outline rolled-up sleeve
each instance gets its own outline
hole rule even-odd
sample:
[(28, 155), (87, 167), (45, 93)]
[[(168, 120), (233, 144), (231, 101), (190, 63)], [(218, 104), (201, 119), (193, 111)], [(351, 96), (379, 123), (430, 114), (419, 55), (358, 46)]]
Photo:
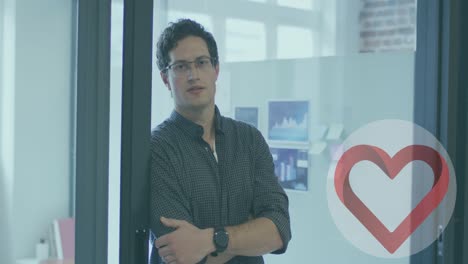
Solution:
[(254, 196), (253, 209), (255, 218), (262, 217), (270, 219), (276, 226), (283, 242), (283, 247), (277, 251), (271, 252), (274, 254), (280, 254), (284, 253), (291, 238), (290, 220), (289, 213), (289, 202), (286, 193), (280, 185), (274, 172), (274, 163), (268, 146), (262, 135), (258, 132), (254, 137), (255, 167), (255, 177)]
[(154, 234), (159, 237), (173, 231), (175, 229), (164, 226), (160, 221), (160, 217), (172, 218), (186, 221), (193, 224), (193, 220), (190, 211), (190, 205), (188, 199), (184, 194), (178, 181), (175, 169), (170, 160), (172, 156), (168, 154), (168, 147), (159, 140), (153, 134), (151, 145), (151, 175), (150, 186), (151, 227)]

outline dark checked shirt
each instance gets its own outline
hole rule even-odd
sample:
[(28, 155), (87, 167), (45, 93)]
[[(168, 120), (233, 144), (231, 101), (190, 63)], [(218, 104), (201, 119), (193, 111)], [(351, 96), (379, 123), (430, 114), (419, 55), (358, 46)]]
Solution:
[[(250, 125), (221, 116), (216, 106), (215, 113), (215, 134), (217, 161), (209, 145), (202, 139), (203, 128), (174, 111), (169, 118), (152, 131), (151, 207), (152, 232), (158, 237), (173, 231), (173, 229), (163, 226), (159, 220), (161, 216), (185, 220), (202, 229), (205, 228), (237, 225), (247, 222), (250, 215), (254, 218), (265, 217), (271, 220), (276, 226), (285, 247), (272, 253), (280, 254), (285, 251), (291, 236), (288, 208), (288, 198), (274, 174), (274, 164), (267, 144), (259, 131)], [(264, 263), (262, 257), (249, 257), (237, 256), (227, 263)]]

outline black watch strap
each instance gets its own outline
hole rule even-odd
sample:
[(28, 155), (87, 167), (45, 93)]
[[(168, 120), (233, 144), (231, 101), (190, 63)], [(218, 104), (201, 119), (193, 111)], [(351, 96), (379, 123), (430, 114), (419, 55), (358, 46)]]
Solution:
[(229, 241), (229, 235), (226, 231), (224, 227), (218, 227), (214, 229), (213, 239), (213, 243), (214, 243), (216, 249), (211, 255), (216, 257), (219, 254), (217, 253), (221, 253), (225, 251), (228, 245)]

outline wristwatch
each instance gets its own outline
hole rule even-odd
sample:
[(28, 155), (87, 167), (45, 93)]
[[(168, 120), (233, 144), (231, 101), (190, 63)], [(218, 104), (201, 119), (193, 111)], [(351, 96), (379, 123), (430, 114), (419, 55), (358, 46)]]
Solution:
[(229, 236), (228, 232), (223, 228), (225, 227), (218, 227), (214, 229), (213, 240), (214, 246), (215, 244), (216, 249), (215, 251), (210, 254), (215, 257), (220, 253), (224, 252), (228, 246), (229, 240)]

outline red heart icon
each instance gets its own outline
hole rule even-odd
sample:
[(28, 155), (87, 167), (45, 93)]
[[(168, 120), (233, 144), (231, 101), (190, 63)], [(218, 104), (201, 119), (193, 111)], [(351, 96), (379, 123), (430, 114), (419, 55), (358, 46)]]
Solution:
[[(358, 145), (351, 148), (344, 153), (338, 162), (335, 172), (334, 182), (335, 186), (335, 190), (340, 200), (350, 211), (384, 247), (387, 251), (393, 254), (404, 242), (424, 221), (438, 206), (448, 191), (449, 179), (449, 170), (446, 161), (437, 151), (430, 147), (422, 145), (413, 145), (405, 147), (395, 154), (393, 158), (380, 148), (369, 145)], [(405, 165), (411, 162), (419, 160), (428, 164), (431, 168), (434, 174), (434, 182), (431, 189), (419, 203), (399, 225), (393, 232), (389, 231), (386, 226), (382, 223), (356, 195), (351, 188), (349, 180), (349, 175), (352, 168), (356, 163), (365, 160), (370, 161), (374, 163), (384, 171), (389, 178), (393, 180)]]

